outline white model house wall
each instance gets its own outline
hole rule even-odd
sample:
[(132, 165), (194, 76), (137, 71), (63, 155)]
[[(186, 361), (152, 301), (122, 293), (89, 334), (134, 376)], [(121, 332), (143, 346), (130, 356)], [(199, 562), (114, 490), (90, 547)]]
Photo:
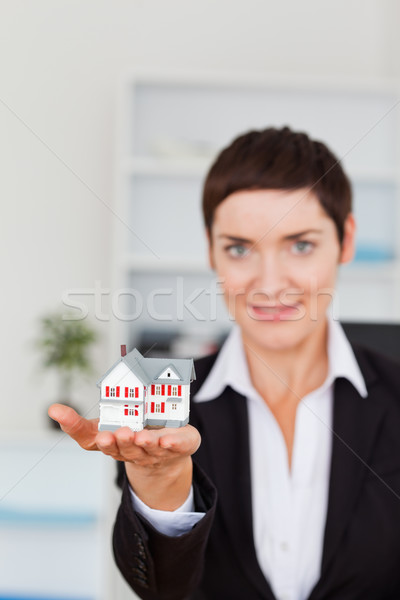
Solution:
[[(152, 426), (159, 425), (163, 426), (178, 427), (188, 423), (190, 394), (190, 386), (186, 384), (182, 384), (180, 379), (170, 379), (167, 383), (157, 384), (152, 384), (148, 389), (148, 395), (146, 399), (146, 406), (145, 410), (146, 418), (146, 424)], [(153, 385), (156, 393), (152, 393)], [(157, 388), (161, 388), (159, 393), (157, 393)], [(174, 394), (175, 387), (177, 393)], [(164, 387), (164, 393), (161, 392)]]
[(182, 399), (181, 404), (182, 404), (181, 408), (183, 416), (179, 418), (184, 418), (184, 415), (189, 415), (190, 405), (190, 386), (184, 385), (186, 386), (182, 386)]
[[(143, 428), (144, 414), (144, 388), (143, 384), (140, 380), (129, 368), (122, 360), (105, 376), (101, 383), (100, 398), (100, 423), (107, 425), (106, 429), (111, 429), (123, 426), (128, 426), (135, 430), (139, 430)], [(134, 390), (134, 396), (130, 397), (130, 390)], [(128, 395), (126, 398), (125, 391), (126, 387), (128, 390)]]

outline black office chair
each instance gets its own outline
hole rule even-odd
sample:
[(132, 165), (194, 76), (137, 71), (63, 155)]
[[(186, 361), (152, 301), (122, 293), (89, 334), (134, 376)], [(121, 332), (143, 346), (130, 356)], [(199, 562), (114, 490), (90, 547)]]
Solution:
[(368, 346), (390, 357), (400, 361), (400, 324), (376, 323), (365, 323), (341, 322), (345, 332), (351, 342), (359, 343), (363, 345)]

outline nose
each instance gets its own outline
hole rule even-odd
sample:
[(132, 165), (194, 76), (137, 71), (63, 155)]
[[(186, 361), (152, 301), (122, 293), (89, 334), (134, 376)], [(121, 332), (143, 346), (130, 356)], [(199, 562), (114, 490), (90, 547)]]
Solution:
[(257, 267), (257, 271), (254, 275), (252, 286), (252, 292), (253, 300), (265, 303), (272, 303), (279, 302), (280, 297), (288, 287), (290, 279), (287, 272), (287, 267), (281, 259), (274, 253), (267, 253), (264, 255), (260, 256)]

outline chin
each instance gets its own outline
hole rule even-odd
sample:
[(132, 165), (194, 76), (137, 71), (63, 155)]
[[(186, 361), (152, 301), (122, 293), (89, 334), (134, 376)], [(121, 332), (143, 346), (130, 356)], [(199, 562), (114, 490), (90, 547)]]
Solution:
[(299, 320), (263, 321), (237, 321), (242, 333), (243, 340), (250, 345), (253, 344), (260, 348), (267, 350), (280, 351), (291, 350), (297, 346), (312, 334), (315, 330), (317, 325), (317, 321), (310, 322), (308, 319), (306, 324), (304, 318)]
[(277, 331), (276, 323), (271, 323), (272, 327), (267, 327), (264, 321), (261, 327), (258, 323), (256, 328), (248, 329), (250, 328), (241, 328), (243, 338), (245, 343), (254, 344), (265, 349), (276, 350), (284, 350), (289, 349), (296, 345), (297, 339), (299, 336), (294, 334), (292, 328), (285, 327), (286, 331)]

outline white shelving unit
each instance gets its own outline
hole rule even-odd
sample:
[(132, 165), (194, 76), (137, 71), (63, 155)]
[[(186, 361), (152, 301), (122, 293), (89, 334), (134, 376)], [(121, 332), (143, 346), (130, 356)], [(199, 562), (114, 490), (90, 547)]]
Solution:
[[(360, 257), (352, 265), (341, 268), (338, 290), (340, 318), (357, 321), (400, 321), (400, 194), (399, 141), (400, 87), (394, 80), (326, 80), (298, 77), (288, 79), (270, 75), (206, 74), (136, 72), (125, 75), (121, 86), (119, 100), (115, 211), (118, 216), (115, 229), (115, 288), (127, 290), (120, 304), (122, 318), (115, 329), (115, 344), (129, 335), (129, 343), (135, 343), (141, 330), (151, 327), (166, 330), (190, 331), (193, 336), (215, 336), (230, 325), (219, 293), (211, 302), (212, 292), (203, 291), (190, 306), (197, 315), (178, 303), (195, 296), (199, 289), (217, 288), (207, 265), (207, 254), (200, 207), (202, 181), (217, 152), (239, 134), (247, 130), (287, 125), (328, 143), (342, 161), (353, 182), (355, 197), (355, 212), (359, 225), (358, 240)], [(154, 319), (154, 313), (160, 316), (170, 315), (170, 319)]]
[(112, 460), (96, 452), (85, 452), (65, 434), (54, 432), (24, 434), (10, 431), (8, 435), (3, 435), (0, 445), (0, 466), (2, 475), (0, 489), (0, 598), (48, 599), (79, 600), (105, 600), (113, 596), (110, 592), (110, 567), (112, 563), (111, 536), (111, 521), (115, 516), (115, 507), (110, 506), (110, 482), (115, 476), (115, 466)]

